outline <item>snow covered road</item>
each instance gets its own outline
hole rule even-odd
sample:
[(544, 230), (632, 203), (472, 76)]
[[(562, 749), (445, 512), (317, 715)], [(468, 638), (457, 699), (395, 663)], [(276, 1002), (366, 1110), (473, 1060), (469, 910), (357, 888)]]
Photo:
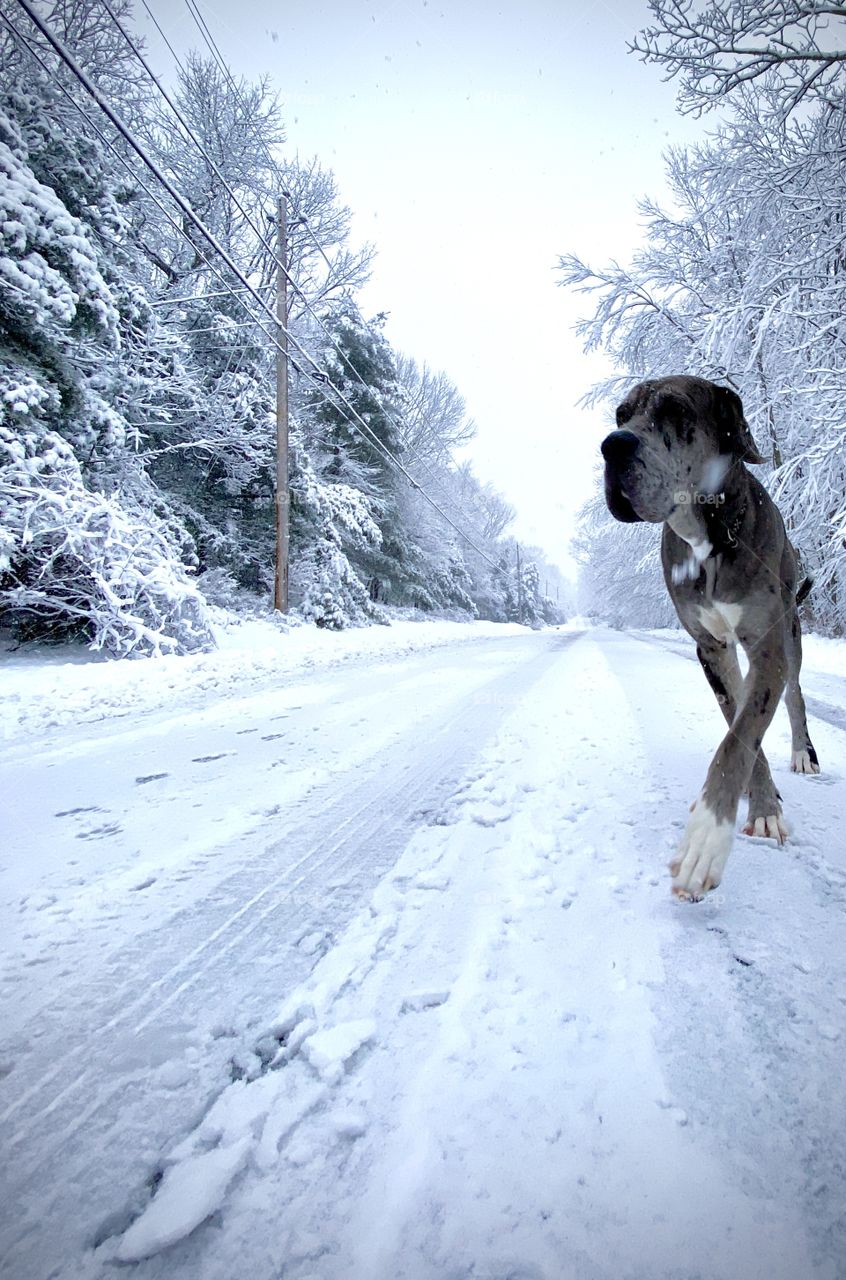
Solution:
[(4, 815), (0, 1083), (4, 1156), (0, 1269), (15, 1280), (97, 1280), (129, 1262), (141, 1280), (429, 1280), (558, 1280), (846, 1277), (846, 1089), (842, 1064), (846, 1017), (846, 844), (842, 835), (845, 690), (837, 677), (809, 672), (805, 684), (825, 717), (811, 726), (825, 773), (819, 779), (792, 777), (782, 709), (767, 742), (793, 838), (785, 848), (738, 837), (723, 888), (696, 908), (671, 902), (665, 867), (723, 724), (697, 667), (653, 638), (577, 632), (510, 636), (300, 676), (200, 705), (172, 706), (124, 722), (62, 727), (3, 750), (0, 765), (12, 808)]

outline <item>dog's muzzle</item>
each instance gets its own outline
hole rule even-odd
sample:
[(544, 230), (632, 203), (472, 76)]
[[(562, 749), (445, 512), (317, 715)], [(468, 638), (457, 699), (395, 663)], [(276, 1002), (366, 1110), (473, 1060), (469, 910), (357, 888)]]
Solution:
[(633, 432), (622, 429), (611, 432), (601, 443), (601, 452), (605, 461), (605, 495), (607, 505), (612, 515), (619, 521), (627, 523), (637, 522), (643, 519), (635, 511), (624, 490), (626, 474), (634, 460), (639, 446), (639, 439)]
[(618, 469), (626, 466), (633, 458), (638, 448), (639, 442), (638, 438), (633, 432), (623, 429), (619, 429), (610, 433), (603, 441), (601, 445), (601, 452), (606, 462)]

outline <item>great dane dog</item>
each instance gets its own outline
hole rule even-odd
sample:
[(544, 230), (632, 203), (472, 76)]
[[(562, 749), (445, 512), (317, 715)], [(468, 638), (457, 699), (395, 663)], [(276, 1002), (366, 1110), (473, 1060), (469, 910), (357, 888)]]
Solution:
[[(808, 733), (804, 700), (800, 687), (801, 637), (797, 606), (811, 585), (808, 579), (797, 592), (798, 562), (778, 508), (744, 464), (763, 462), (744, 417), (741, 399), (730, 389), (696, 377), (674, 376), (639, 383), (616, 409), (617, 428), (603, 440), (606, 504), (618, 521), (663, 523), (661, 554), (666, 584), (681, 622), (696, 642), (697, 656), (730, 728), (713, 757), (702, 791), (694, 803), (681, 845), (670, 866), (676, 896), (694, 902), (719, 884), (731, 848), (739, 799), (748, 791), (749, 809), (743, 833), (783, 841), (787, 835), (779, 799), (761, 743), (784, 690), (792, 735), (792, 770), (802, 773), (819, 773), (819, 763)], [(744, 680), (736, 656), (739, 642), (750, 663)]]

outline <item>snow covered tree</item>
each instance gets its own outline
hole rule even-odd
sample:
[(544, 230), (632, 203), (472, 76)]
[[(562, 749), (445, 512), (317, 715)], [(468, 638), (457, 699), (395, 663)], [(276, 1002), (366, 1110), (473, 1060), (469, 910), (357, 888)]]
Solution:
[(320, 446), (325, 452), (327, 473), (338, 479), (366, 468), (382, 493), (393, 489), (395, 473), (386, 452), (397, 456), (404, 448), (399, 426), (402, 413), (402, 392), (398, 381), (395, 357), (384, 334), (384, 316), (367, 323), (353, 302), (349, 299), (324, 317), (327, 334), (322, 340), (321, 363), (340, 395), (326, 386), (314, 385), (304, 390), (303, 398), (319, 434)]
[(299, 425), (295, 423), (292, 433), (291, 518), (292, 559), (290, 588), (292, 605), (306, 618), (321, 627), (338, 630), (348, 625), (374, 618), (377, 614), (371, 594), (351, 563), (350, 554), (374, 552), (381, 545), (381, 532), (373, 516), (371, 505), (366, 496), (353, 486), (342, 481), (328, 482), (319, 474), (305, 446)]
[[(162, 412), (149, 411), (145, 431), (150, 471), (192, 533), (202, 570), (232, 573), (237, 583), (259, 592), (269, 590), (273, 575), (275, 458), (274, 324), (267, 312), (218, 259), (189, 220), (174, 227), (155, 204), (146, 201), (142, 239), (162, 320), (176, 337), (192, 382), (188, 395)], [(192, 207), (264, 300), (272, 300), (276, 286), (275, 225), (277, 198), (284, 190), (290, 205), (289, 255), (291, 326), (299, 342), (311, 336), (311, 321), (304, 308), (361, 282), (366, 272), (370, 251), (349, 252), (344, 244), (350, 216), (338, 202), (334, 181), (316, 162), (283, 164), (277, 157), (285, 135), (277, 99), (266, 82), (236, 81), (213, 61), (191, 54), (180, 71), (175, 100), (184, 125), (165, 102), (159, 101), (145, 128), (150, 147)], [(323, 507), (314, 513), (318, 525)]]
[[(224, 264), (191, 216), (166, 193), (10, 0), (0, 2), (12, 25), (0, 28), (4, 77), (0, 91), (0, 282), (0, 496), (0, 603), (20, 633), (80, 634), (118, 654), (186, 650), (211, 641), (194, 574), (220, 599), (227, 583), (263, 593), (270, 590), (274, 555), (275, 409), (273, 320), (243, 283), (271, 301), (276, 286), (275, 217), (279, 192), (288, 196), (292, 386), (292, 602), (316, 624), (330, 628), (379, 617), (382, 603), (464, 613), (499, 609), (488, 566), (438, 516), (386, 455), (406, 456), (424, 469), (420, 479), (484, 547), (494, 547), (512, 515), (504, 500), (451, 458), (472, 433), (461, 396), (446, 376), (396, 359), (380, 319), (365, 323), (353, 295), (366, 278), (373, 250), (349, 246), (349, 213), (339, 201), (334, 178), (316, 161), (283, 160), (283, 119), (269, 83), (237, 81), (216, 63), (191, 54), (178, 72), (174, 110), (150, 80), (129, 41), (129, 0), (112, 0), (118, 24), (97, 0), (45, 0), (40, 10), (233, 261), (237, 271)], [(19, 21), (27, 28), (20, 42), (9, 33)]]
[(68, 128), (57, 88), (13, 58), (0, 101), (0, 431), (0, 491), (4, 497), (0, 591), (4, 619), (21, 633), (79, 634), (118, 653), (193, 648), (210, 641), (198, 598), (179, 562), (180, 533), (157, 507), (140, 468), (129, 462), (130, 425), (117, 404), (118, 388), (135, 381), (153, 316), (133, 276), (121, 190), (97, 141)]
[(400, 355), (397, 359), (397, 378), (405, 393), (404, 411), (405, 437), (407, 447), (426, 461), (443, 465), (450, 462), (456, 450), (468, 444), (476, 432), (475, 423), (467, 417), (465, 401), (445, 372), (434, 372), (425, 363), (422, 370), (412, 358)]

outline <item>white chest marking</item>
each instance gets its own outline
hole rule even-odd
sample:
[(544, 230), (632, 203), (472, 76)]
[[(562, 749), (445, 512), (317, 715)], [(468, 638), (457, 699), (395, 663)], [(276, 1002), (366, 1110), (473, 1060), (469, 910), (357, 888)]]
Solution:
[(743, 607), (739, 604), (722, 603), (715, 601), (709, 605), (699, 606), (699, 616), (702, 626), (715, 638), (721, 641), (734, 644), (738, 643), (737, 628), (743, 615)]

